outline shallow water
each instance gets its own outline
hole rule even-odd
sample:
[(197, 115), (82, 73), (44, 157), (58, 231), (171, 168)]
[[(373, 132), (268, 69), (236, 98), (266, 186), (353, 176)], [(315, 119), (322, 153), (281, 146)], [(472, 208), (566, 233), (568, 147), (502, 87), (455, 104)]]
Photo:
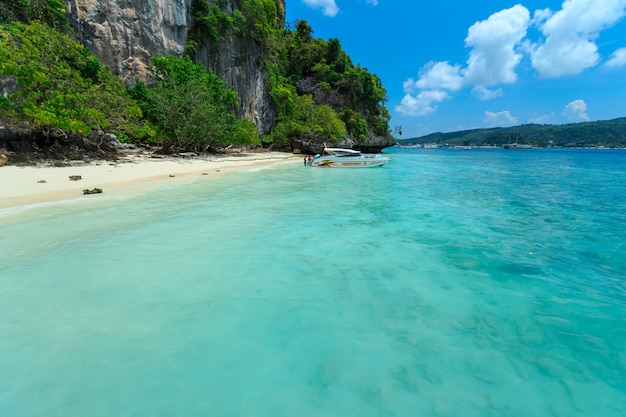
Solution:
[(605, 150), (456, 151), (391, 149), (393, 161), (385, 167), (359, 170), (303, 168), (299, 163), (240, 173), (218, 180), (166, 188), (131, 197), (105, 196), (23, 210), (0, 210), (0, 416), (436, 416), (624, 416), (626, 408), (626, 152)]

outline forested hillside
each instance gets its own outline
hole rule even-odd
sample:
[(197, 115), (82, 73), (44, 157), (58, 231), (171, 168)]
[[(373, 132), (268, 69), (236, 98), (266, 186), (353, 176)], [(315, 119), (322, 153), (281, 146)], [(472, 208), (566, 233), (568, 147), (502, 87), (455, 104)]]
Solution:
[[(4, 126), (5, 151), (11, 153), (10, 129), (30, 129), (39, 145), (51, 138), (78, 136), (91, 137), (95, 132), (113, 134), (121, 141), (158, 145), (165, 151), (174, 152), (184, 150), (209, 151), (228, 145), (259, 145), (285, 150), (293, 148), (311, 149), (325, 141), (333, 143), (349, 140), (356, 147), (377, 136), (381, 148), (395, 143), (389, 132), (389, 113), (385, 107), (386, 93), (378, 77), (352, 62), (337, 39), (324, 40), (313, 38), (313, 30), (305, 20), (284, 27), (284, 10), (277, 0), (239, 1), (240, 9), (231, 10), (222, 2), (192, 0), (191, 9), (194, 24), (190, 28), (184, 55), (152, 56), (149, 77), (132, 83), (124, 83), (77, 41), (75, 33), (68, 21), (64, 4), (57, 0), (0, 0), (0, 126)], [(200, 45), (229, 39), (235, 33), (258, 44), (263, 52), (260, 64), (268, 73), (267, 87), (274, 111), (273, 125), (269, 133), (258, 132), (255, 122), (238, 114), (238, 94), (232, 86), (195, 61)]]
[(615, 120), (575, 123), (560, 125), (544, 125), (530, 124), (504, 128), (479, 129), (445, 133), (436, 133), (416, 138), (397, 140), (401, 144), (423, 144), (428, 143), (477, 146), (490, 145), (500, 146), (504, 144), (515, 143), (526, 144), (538, 147), (556, 146), (569, 147), (626, 147), (626, 118), (619, 118)]

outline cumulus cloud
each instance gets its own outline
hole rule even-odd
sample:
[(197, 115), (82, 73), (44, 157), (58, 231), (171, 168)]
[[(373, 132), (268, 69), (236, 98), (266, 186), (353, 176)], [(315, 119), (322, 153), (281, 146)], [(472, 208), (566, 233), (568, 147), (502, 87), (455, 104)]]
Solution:
[(420, 77), (415, 84), (415, 86), (421, 89), (444, 89), (454, 91), (463, 87), (463, 79), (460, 73), (462, 68), (458, 65), (451, 65), (447, 62), (431, 62), (425, 65), (420, 72)]
[(552, 121), (554, 117), (554, 113), (539, 115), (535, 113), (532, 117), (527, 120), (527, 123), (540, 124), (547, 124), (551, 121)]
[(466, 68), (462, 68), (458, 65), (451, 65), (448, 61), (440, 62), (430, 62), (422, 68), (416, 86), (422, 89), (443, 89), (454, 91), (468, 85), (478, 85), (487, 86), (502, 83), (513, 83), (517, 78), (514, 68), (520, 63), (523, 54), (516, 52), (525, 37), (530, 20), (530, 13), (523, 5), (517, 5), (511, 8), (495, 13), (485, 20), (476, 23), (469, 28), (465, 43), (471, 49)]
[(483, 85), (478, 85), (473, 88), (472, 92), (474, 96), (483, 101), (490, 100), (499, 97), (503, 95), (502, 89), (491, 90), (487, 88)]
[[(421, 115), (432, 113), (437, 107), (432, 105), (450, 96), (444, 91), (456, 91), (467, 86), (475, 86), (474, 93), (480, 100), (490, 100), (503, 94), (501, 89), (489, 90), (486, 86), (502, 83), (513, 83), (517, 77), (514, 70), (521, 60), (523, 56), (515, 50), (522, 45), (530, 20), (530, 12), (523, 6), (518, 5), (491, 15), (488, 19), (476, 23), (469, 28), (465, 42), (467, 47), (472, 48), (465, 68), (457, 64), (451, 64), (447, 61), (439, 62), (430, 62), (421, 69), (417, 82), (411, 78), (404, 82), (404, 89), (407, 94), (396, 109), (404, 114)], [(410, 95), (418, 90), (423, 90), (416, 96)]]
[(606, 62), (605, 66), (611, 68), (617, 68), (621, 67), (626, 66), (626, 47), (624, 48), (619, 49), (613, 53), (610, 59)]
[(566, 105), (562, 113), (569, 121), (588, 121), (589, 119), (588, 115), (586, 114), (587, 108), (586, 104), (583, 100), (579, 99), (573, 101)]
[(321, 8), (323, 14), (330, 17), (334, 17), (339, 11), (339, 8), (334, 0), (302, 0), (303, 3), (310, 7), (315, 8)]
[[(431, 113), (437, 109), (435, 104), (449, 97), (449, 93), (470, 87), (475, 98), (482, 100), (490, 100), (504, 95), (502, 88), (492, 88), (499, 84), (511, 84), (516, 82), (518, 77), (516, 70), (524, 56), (529, 56), (531, 65), (542, 77), (557, 77), (576, 74), (599, 64), (600, 58), (596, 41), (602, 31), (616, 25), (626, 14), (626, 0), (564, 0), (559, 11), (547, 9), (536, 10), (531, 18), (529, 10), (520, 4), (493, 14), (486, 19), (475, 23), (468, 30), (464, 45), (471, 51), (465, 65), (454, 64), (448, 61), (430, 62), (422, 67), (416, 81), (412, 77), (403, 83), (406, 95), (397, 109), (403, 109), (403, 114), (422, 115)], [(617, 50), (605, 64), (608, 69), (626, 66), (626, 47)], [(534, 43), (526, 36), (531, 25), (540, 31), (540, 40)], [(439, 100), (432, 99), (432, 91), (445, 92), (446, 97)], [(507, 113), (490, 113), (489, 118), (499, 115), (503, 118)], [(576, 116), (582, 117), (584, 111)]]
[(518, 121), (517, 117), (511, 115), (510, 111), (506, 110), (498, 112), (485, 111), (485, 117), (484, 121), (493, 126), (510, 126), (517, 125)]
[(416, 83), (414, 79), (412, 78), (410, 78), (403, 82), (403, 89), (406, 94), (411, 94), (415, 91), (416, 87), (415, 85)]
[(519, 4), (513, 7), (493, 14), (486, 20), (476, 23), (469, 28), (465, 42), (467, 46), (472, 48), (464, 73), (465, 83), (471, 85), (481, 84), (487, 86), (499, 83), (514, 83), (517, 78), (515, 67), (521, 62), (522, 54), (516, 52), (516, 48), (525, 37), (530, 20), (530, 12), (523, 6)]
[(444, 90), (427, 90), (421, 92), (415, 97), (410, 94), (405, 95), (401, 102), (401, 104), (395, 107), (395, 111), (404, 115), (415, 116), (421, 116), (429, 114), (437, 110), (436, 104), (444, 100), (450, 96)]
[(536, 45), (531, 53), (531, 61), (532, 65), (542, 77), (556, 77), (577, 74), (588, 68), (596, 66), (600, 59), (595, 41), (601, 31), (615, 25), (626, 13), (626, 0), (564, 0), (562, 9), (555, 13), (549, 13), (546, 9), (535, 15), (535, 21), (545, 37), (545, 42)]

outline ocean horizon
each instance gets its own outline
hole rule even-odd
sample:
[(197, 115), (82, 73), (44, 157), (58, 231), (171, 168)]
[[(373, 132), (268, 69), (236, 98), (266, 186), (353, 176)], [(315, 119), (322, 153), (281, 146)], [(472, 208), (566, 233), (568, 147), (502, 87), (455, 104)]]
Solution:
[(344, 169), (303, 167), (301, 161), (239, 172), (214, 180), (170, 186), (133, 195), (97, 197), (0, 210), (0, 417), (208, 416), (534, 416), (623, 417), (626, 410), (626, 150), (594, 149), (466, 150), (386, 148), (393, 161), (380, 168)]

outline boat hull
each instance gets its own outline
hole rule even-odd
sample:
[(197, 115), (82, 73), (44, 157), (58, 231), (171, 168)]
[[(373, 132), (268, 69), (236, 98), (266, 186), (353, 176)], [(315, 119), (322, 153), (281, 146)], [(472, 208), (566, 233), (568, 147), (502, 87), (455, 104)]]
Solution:
[(391, 159), (385, 156), (377, 155), (376, 156), (344, 157), (321, 157), (312, 161), (312, 166), (319, 167), (349, 168), (353, 168), (376, 167), (381, 166), (389, 162)]

